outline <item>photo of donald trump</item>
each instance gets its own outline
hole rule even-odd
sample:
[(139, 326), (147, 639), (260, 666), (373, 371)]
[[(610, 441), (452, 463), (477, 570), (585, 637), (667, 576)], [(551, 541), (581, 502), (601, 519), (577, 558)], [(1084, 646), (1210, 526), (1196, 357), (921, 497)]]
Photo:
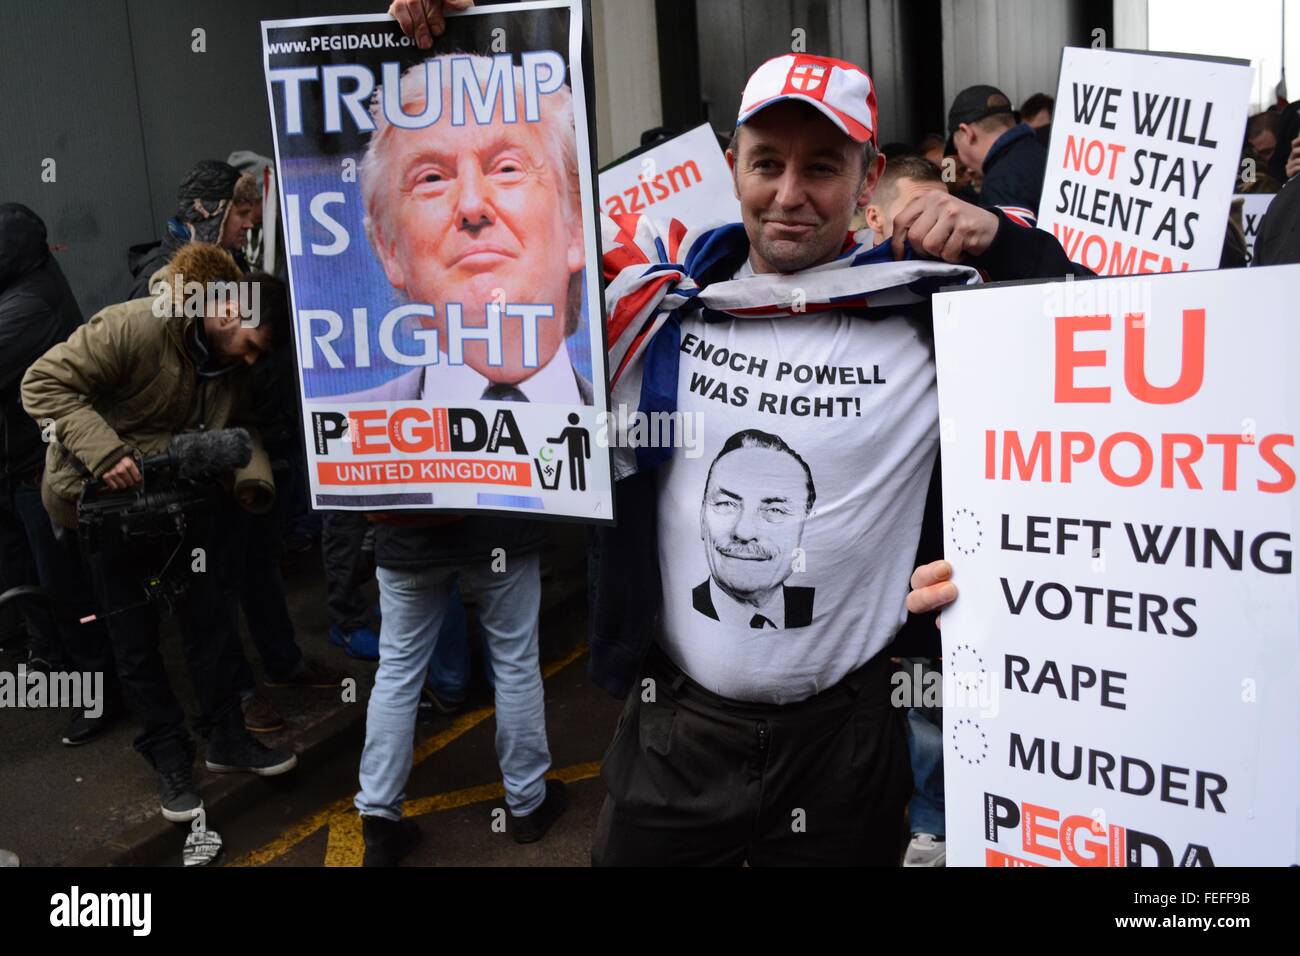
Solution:
[(701, 614), (724, 623), (752, 629), (782, 629), (803, 627), (811, 624), (815, 588), (785, 585), (792, 571), (806, 521), (817, 498), (812, 473), (806, 462), (781, 437), (751, 428), (731, 435), (710, 466), (701, 507), (700, 529), (711, 576), (692, 590), (692, 606)]
[[(584, 230), (571, 90), (564, 85), (542, 98), (539, 121), (529, 123), (522, 114), (503, 116), (505, 97), (498, 96), (490, 123), (477, 123), (471, 113), (457, 126), (445, 111), (437, 122), (409, 130), (390, 125), (381, 106), (383, 90), (375, 90), (370, 109), (375, 125), (358, 168), (368, 241), (394, 291), (409, 302), (433, 305), (434, 317), (418, 319), (424, 328), (437, 329), (439, 362), (414, 368), (381, 385), (348, 396), (354, 400), (377, 401), (428, 398), (441, 402), (482, 400), (592, 404), (592, 385), (572, 365), (564, 340), (578, 328), (583, 309)], [(402, 111), (416, 116), (426, 107), (426, 77), (441, 78), (445, 97), (453, 75), (452, 60), (470, 64), (481, 89), (492, 88), (492, 58), (458, 53), (430, 57), (437, 70), (418, 64), (402, 73), (400, 84)], [(463, 361), (454, 361), (449, 349), (447, 304), (462, 306)], [(478, 330), (489, 328), (489, 308), (500, 321), (500, 350), (493, 349)], [(516, 101), (524, 102), (524, 72), (517, 66), (510, 69)], [(514, 303), (528, 306), (533, 317), (511, 314)]]

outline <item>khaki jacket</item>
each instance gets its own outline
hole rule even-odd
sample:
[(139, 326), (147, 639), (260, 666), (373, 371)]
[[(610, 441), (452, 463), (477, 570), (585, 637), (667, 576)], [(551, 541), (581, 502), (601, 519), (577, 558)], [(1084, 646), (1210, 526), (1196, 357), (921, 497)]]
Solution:
[[(185, 345), (195, 318), (155, 316), (152, 297), (111, 306), (96, 314), (65, 341), (49, 350), (28, 369), (21, 384), (22, 405), (48, 436), (51, 420), (54, 434), (47, 451), (41, 496), (51, 516), (65, 527), (76, 527), (76, 503), (88, 475), (98, 478), (132, 450), (145, 457), (165, 451), (173, 434), (202, 427), (250, 426), (246, 404), (244, 366), (214, 378), (199, 377), (194, 357)], [(255, 446), (250, 464), (234, 473), (235, 491), (254, 490), (257, 512), (269, 510), (274, 499), (274, 485), (269, 461), (255, 429), (248, 427)]]

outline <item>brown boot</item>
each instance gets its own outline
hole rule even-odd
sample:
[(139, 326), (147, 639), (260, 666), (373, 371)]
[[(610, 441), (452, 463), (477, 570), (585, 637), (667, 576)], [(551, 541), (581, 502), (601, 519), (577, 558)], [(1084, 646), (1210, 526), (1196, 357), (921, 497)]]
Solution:
[(255, 693), (253, 696), (243, 701), (242, 706), (244, 725), (247, 730), (254, 733), (270, 733), (280, 730), (284, 727), (284, 719), (267, 697), (260, 693)]

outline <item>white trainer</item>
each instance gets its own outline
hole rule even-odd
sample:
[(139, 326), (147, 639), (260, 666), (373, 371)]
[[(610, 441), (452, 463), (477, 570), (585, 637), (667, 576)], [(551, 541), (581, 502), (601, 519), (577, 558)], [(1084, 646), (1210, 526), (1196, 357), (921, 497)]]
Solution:
[(946, 856), (946, 843), (944, 839), (928, 833), (915, 833), (912, 837), (904, 857), (903, 867), (944, 867)]

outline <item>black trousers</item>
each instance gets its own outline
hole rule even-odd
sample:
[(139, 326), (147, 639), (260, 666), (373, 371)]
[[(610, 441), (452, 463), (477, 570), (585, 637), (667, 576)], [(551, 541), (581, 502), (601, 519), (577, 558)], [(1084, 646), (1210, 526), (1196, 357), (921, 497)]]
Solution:
[[(715, 695), (688, 678), (656, 647), (650, 654), (637, 685), (630, 694), (601, 770), (608, 794), (600, 815), (592, 855), (594, 865), (900, 865), (905, 810), (912, 786), (903, 710), (890, 706), (890, 663), (883, 653), (833, 687), (800, 703), (782, 706), (742, 703)], [(647, 701), (646, 678), (653, 681), (654, 701)]]
[[(98, 604), (105, 610), (124, 699), (142, 725), (134, 747), (159, 770), (191, 762), (194, 750), (185, 728), (185, 714), (173, 692), (160, 649), (159, 605), (145, 600), (145, 579), (158, 574), (179, 540), (176, 536), (146, 539), (125, 538), (107, 529), (89, 558)], [(201, 710), (194, 724), (196, 730), (218, 744), (244, 732), (236, 688), (237, 674), (246, 665), (236, 625), (238, 559), (233, 532), (238, 526), (233, 503), (224, 502), (191, 517), (173, 563), (184, 571), (188, 587), (174, 604), (186, 665)], [(195, 571), (195, 548), (204, 549), (203, 571)]]
[[(39, 476), (30, 481), (0, 488), (0, 592), (19, 584), (38, 583), (57, 597), (60, 614), (32, 603), (24, 611), (37, 632), (35, 650), (56, 668), (104, 673), (107, 709), (116, 708), (119, 696), (112, 651), (107, 630), (101, 621), (77, 622), (96, 613), (90, 578), (81, 556), (74, 531), (54, 528), (40, 497)], [(27, 561), (34, 562), (34, 581), (23, 576)]]
[[(297, 643), (279, 564), (281, 549), (279, 526), (273, 514), (256, 515), (241, 511), (237, 516), (238, 524), (231, 530), (239, 557), (238, 561), (240, 598), (249, 634), (260, 656), (267, 677), (273, 680), (285, 680), (295, 672), (304, 657)], [(242, 693), (255, 691), (255, 677), (246, 659), (241, 656), (241, 666), (236, 680), (237, 688)]]
[(321, 542), (327, 589), (327, 605), (331, 624), (347, 632), (366, 625), (370, 622), (372, 605), (363, 591), (365, 584), (375, 576), (374, 550), (364, 548), (367, 532), (372, 527), (363, 514), (355, 512), (326, 512), (323, 516)]

